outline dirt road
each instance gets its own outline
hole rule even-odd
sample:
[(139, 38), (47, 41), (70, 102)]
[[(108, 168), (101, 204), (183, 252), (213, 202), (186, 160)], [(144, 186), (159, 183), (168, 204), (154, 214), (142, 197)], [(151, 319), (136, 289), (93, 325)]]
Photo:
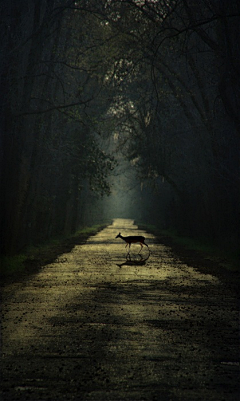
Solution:
[[(37, 401), (87, 400), (106, 401), (128, 400), (191, 401), (239, 401), (239, 314), (236, 296), (223, 282), (209, 274), (204, 274), (178, 260), (169, 248), (157, 242), (153, 235), (137, 230), (132, 221), (116, 219), (112, 224), (88, 240), (85, 245), (76, 245), (71, 252), (64, 254), (53, 263), (45, 266), (41, 271), (23, 281), (5, 285), (2, 294), (2, 401), (26, 400)], [(124, 264), (126, 251), (124, 241), (115, 238), (119, 231), (124, 235), (145, 235), (151, 253), (148, 259), (148, 250), (145, 246), (141, 252), (146, 264)], [(139, 260), (139, 245), (131, 245), (132, 260)]]

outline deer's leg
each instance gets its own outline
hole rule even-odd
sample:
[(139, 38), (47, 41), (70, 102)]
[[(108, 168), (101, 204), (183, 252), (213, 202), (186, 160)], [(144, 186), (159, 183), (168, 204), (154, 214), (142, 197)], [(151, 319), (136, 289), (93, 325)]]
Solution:
[(141, 248), (139, 252), (139, 254), (140, 254), (143, 247), (142, 243), (140, 243)]
[(128, 248), (129, 246), (128, 251), (127, 255), (129, 255), (131, 243), (129, 242), (127, 242), (127, 245), (125, 247), (126, 249), (128, 245)]
[(129, 255), (130, 258), (130, 249), (131, 243), (127, 243), (126, 247), (128, 244), (129, 247), (127, 255), (127, 259)]

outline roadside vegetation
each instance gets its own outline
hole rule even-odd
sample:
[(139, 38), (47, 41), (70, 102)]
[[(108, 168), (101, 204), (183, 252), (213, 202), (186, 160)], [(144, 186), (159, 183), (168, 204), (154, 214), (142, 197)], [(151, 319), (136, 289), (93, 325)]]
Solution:
[(0, 278), (10, 278), (24, 274), (30, 274), (37, 271), (42, 266), (57, 260), (62, 253), (69, 252), (76, 244), (80, 244), (85, 242), (89, 236), (94, 235), (109, 223), (104, 224), (99, 224), (88, 227), (85, 227), (79, 230), (72, 236), (63, 236), (49, 240), (41, 244), (29, 247), (19, 254), (11, 256), (1, 256), (0, 261)]
[(200, 258), (211, 263), (219, 266), (219, 269), (223, 269), (230, 273), (233, 272), (240, 273), (239, 265), (240, 255), (240, 250), (236, 248), (220, 247), (214, 243), (211, 239), (203, 238), (196, 238), (185, 236), (180, 235), (175, 229), (162, 229), (150, 224), (140, 223), (139, 228), (146, 230), (152, 233), (162, 242), (168, 245), (171, 245), (176, 252), (181, 255), (186, 255), (187, 252), (193, 252), (196, 258), (196, 260)]
[(117, 217), (134, 219), (176, 231), (180, 237), (210, 239), (203, 242), (236, 257), (240, 241), (240, 95), (240, 0), (174, 0), (170, 1), (110, 0), (104, 2), (93, 0), (30, 0), (24, 1), (0, 2), (1, 22), (0, 26), (1, 44), (0, 75), (1, 100), (0, 115), (0, 252), (9, 266), (21, 265), (23, 250), (61, 236), (70, 237), (81, 228)]

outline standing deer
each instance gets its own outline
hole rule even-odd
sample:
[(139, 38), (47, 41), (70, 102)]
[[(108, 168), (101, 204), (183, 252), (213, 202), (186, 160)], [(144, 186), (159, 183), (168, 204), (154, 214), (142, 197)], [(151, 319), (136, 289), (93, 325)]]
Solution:
[(126, 242), (126, 246), (125, 247), (129, 246), (129, 250), (128, 252), (129, 254), (131, 244), (134, 243), (139, 243), (141, 247), (139, 253), (139, 255), (142, 249), (144, 245), (148, 247), (148, 245), (143, 241), (145, 241), (145, 237), (143, 236), (127, 236), (125, 237), (120, 234), (122, 233), (120, 233), (115, 237), (118, 238), (118, 237), (120, 238)]

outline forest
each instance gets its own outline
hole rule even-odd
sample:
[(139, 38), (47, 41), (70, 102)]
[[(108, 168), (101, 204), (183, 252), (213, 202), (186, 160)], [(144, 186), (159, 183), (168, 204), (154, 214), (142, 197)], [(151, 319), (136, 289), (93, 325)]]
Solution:
[(240, 230), (240, 5), (239, 0), (57, 0), (1, 1), (0, 7), (1, 17), (0, 29), (1, 45), (0, 71), (1, 75), (0, 123), (1, 225), (1, 255), (14, 255), (33, 244), (37, 244), (60, 235), (70, 235), (86, 224), (95, 224), (116, 217), (124, 217), (155, 225), (163, 229), (174, 229), (181, 235), (208, 240), (220, 247), (235, 249), (239, 248)]

